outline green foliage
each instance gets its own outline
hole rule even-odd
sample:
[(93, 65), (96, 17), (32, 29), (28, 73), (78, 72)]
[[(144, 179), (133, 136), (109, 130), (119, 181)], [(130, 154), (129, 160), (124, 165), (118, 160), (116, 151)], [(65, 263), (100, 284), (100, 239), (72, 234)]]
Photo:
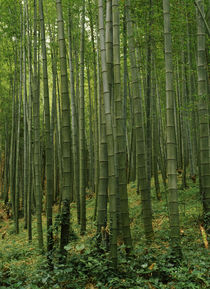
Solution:
[[(1, 283), (1, 288), (64, 288), (81, 289), (85, 288), (87, 284), (92, 284), (93, 288), (150, 288), (208, 288), (208, 268), (210, 268), (210, 261), (204, 249), (196, 246), (189, 248), (184, 247), (184, 258), (176, 267), (172, 261), (168, 251), (165, 247), (144, 249), (138, 246), (133, 252), (132, 255), (126, 258), (124, 252), (124, 246), (121, 246), (118, 251), (119, 257), (118, 272), (113, 271), (108, 255), (95, 246), (95, 238), (74, 246), (69, 244), (65, 248), (69, 253), (67, 261), (65, 265), (55, 261), (54, 271), (49, 271), (46, 258), (39, 259), (39, 266), (35, 267), (31, 273), (29, 278), (25, 270), (25, 264), (16, 266), (15, 263), (9, 265), (6, 263), (2, 264), (0, 269)], [(32, 254), (26, 249), (19, 250), (15, 249), (9, 248), (10, 253), (4, 255), (4, 261), (9, 260), (20, 260)], [(59, 255), (55, 256), (59, 259)]]
[[(0, 289), (7, 288), (35, 289), (38, 288), (67, 288), (77, 289), (92, 288), (110, 288), (117, 289), (125, 288), (140, 289), (149, 288), (166, 289), (173, 288), (180, 289), (209, 288), (210, 281), (209, 276), (210, 261), (208, 257), (207, 251), (204, 247), (202, 237), (199, 230), (199, 226), (201, 222), (202, 210), (200, 203), (200, 197), (198, 187), (192, 184), (190, 188), (179, 191), (180, 213), (181, 242), (183, 253), (183, 259), (178, 262), (174, 262), (169, 250), (169, 242), (167, 208), (167, 200), (163, 193), (162, 202), (157, 201), (155, 195), (155, 191), (152, 190), (154, 217), (153, 223), (155, 234), (155, 240), (150, 246), (145, 244), (141, 219), (140, 197), (136, 193), (136, 188), (133, 183), (128, 190), (129, 194), (131, 225), (134, 244), (134, 249), (130, 256), (126, 256), (124, 245), (118, 248), (118, 271), (113, 271), (109, 258), (109, 254), (104, 249), (97, 246), (97, 238), (92, 235), (94, 228), (92, 222), (92, 214), (94, 206), (94, 199), (87, 200), (88, 216), (88, 232), (86, 237), (79, 237), (79, 229), (75, 222), (76, 214), (76, 209), (72, 204), (71, 209), (71, 218), (72, 222), (70, 236), (72, 236), (70, 243), (64, 248), (67, 252), (67, 261), (65, 265), (58, 263), (61, 258), (58, 247), (54, 252), (53, 257), (54, 270), (50, 272), (46, 257), (40, 254), (33, 246), (33, 242), (37, 242), (35, 233), (32, 244), (26, 244), (26, 233), (23, 229), (21, 223), (21, 232), (19, 236), (12, 234), (13, 225), (9, 225), (5, 239), (1, 242), (0, 253)], [(61, 216), (58, 214), (55, 219), (53, 230), (55, 236), (59, 236), (59, 226)], [(57, 248), (59, 243), (54, 243)]]
[(28, 282), (36, 267), (31, 265), (32, 260), (35, 259), (38, 252), (34, 250), (34, 248), (30, 246), (23, 246), (23, 243), (19, 243), (15, 240), (7, 244), (9, 245), (3, 245), (0, 252), (0, 260), (1, 258), (0, 267), (0, 288), (27, 288), (29, 287), (24, 287)]

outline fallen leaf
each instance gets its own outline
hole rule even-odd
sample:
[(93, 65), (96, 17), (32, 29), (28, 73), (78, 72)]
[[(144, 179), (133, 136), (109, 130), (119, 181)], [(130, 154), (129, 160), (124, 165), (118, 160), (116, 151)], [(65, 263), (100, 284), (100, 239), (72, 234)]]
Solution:
[(208, 242), (206, 233), (204, 228), (200, 225), (200, 229), (204, 244), (205, 248), (208, 249)]
[(155, 265), (155, 263), (153, 263), (148, 267), (150, 270), (154, 270), (153, 269)]

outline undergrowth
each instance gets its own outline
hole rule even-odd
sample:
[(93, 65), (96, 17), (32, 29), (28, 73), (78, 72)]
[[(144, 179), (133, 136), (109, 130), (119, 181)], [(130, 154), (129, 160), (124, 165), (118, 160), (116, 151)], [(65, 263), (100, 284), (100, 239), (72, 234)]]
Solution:
[[(207, 250), (203, 245), (203, 241), (199, 229), (201, 222), (202, 211), (199, 198), (198, 189), (195, 185), (185, 190), (179, 190), (181, 241), (183, 258), (175, 263), (170, 252), (169, 243), (167, 206), (166, 193), (162, 192), (162, 202), (156, 201), (155, 192), (152, 190), (153, 206), (153, 223), (155, 235), (155, 240), (150, 246), (145, 243), (141, 218), (140, 197), (136, 193), (135, 184), (130, 184), (129, 189), (129, 199), (131, 226), (134, 249), (130, 255), (126, 257), (124, 245), (119, 245), (118, 254), (118, 271), (113, 271), (109, 258), (109, 254), (96, 246), (95, 225), (93, 221), (94, 199), (87, 199), (87, 209), (88, 227), (86, 236), (79, 236), (79, 229), (76, 223), (76, 215), (75, 204), (71, 204), (73, 237), (66, 247), (68, 254), (66, 265), (59, 263), (59, 251), (55, 250), (53, 257), (54, 269), (49, 271), (46, 257), (37, 250), (37, 240), (35, 224), (35, 219), (33, 225), (33, 241), (28, 245), (27, 240), (27, 233), (23, 228), (23, 222), (20, 223), (21, 231), (19, 235), (14, 235), (12, 220), (0, 220), (0, 234), (5, 237), (1, 240), (0, 255), (0, 289), (7, 288), (26, 288), (31, 289), (39, 288), (48, 289), (59, 288), (63, 289), (108, 288), (118, 289), (123, 288), (129, 289), (160, 288), (182, 289), (209, 288), (210, 284), (209, 274), (210, 266), (210, 258)], [(44, 217), (44, 226), (46, 221)]]

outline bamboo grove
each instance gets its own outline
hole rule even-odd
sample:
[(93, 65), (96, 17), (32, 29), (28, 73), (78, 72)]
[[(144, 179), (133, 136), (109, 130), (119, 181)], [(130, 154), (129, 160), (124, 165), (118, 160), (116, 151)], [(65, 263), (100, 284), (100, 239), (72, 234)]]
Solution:
[[(104, 0), (47, 0), (1, 0), (0, 15), (0, 189), (2, 200), (10, 207), (16, 233), (19, 234), (19, 220), (23, 217), (29, 243), (32, 239), (32, 219), (36, 219), (38, 239), (38, 246), (41, 251), (47, 250), (50, 267), (52, 265), (50, 256), (54, 248), (53, 226), (56, 221), (54, 207), (59, 206), (60, 251), (65, 262), (67, 253), (64, 247), (70, 242), (71, 228), (71, 203), (76, 203), (77, 220), (82, 236), (86, 231), (86, 197), (91, 194), (95, 199), (94, 220), (99, 242), (105, 245), (109, 251), (113, 266), (117, 267), (117, 246), (119, 238), (123, 240), (128, 255), (132, 250), (132, 241), (129, 214), (127, 184), (136, 182), (141, 205), (137, 205), (141, 213), (146, 241), (149, 245), (155, 237), (153, 229), (153, 213), (151, 197), (151, 182), (154, 181), (156, 196), (159, 201), (167, 194), (170, 229), (171, 248), (177, 259), (182, 257), (182, 250), (180, 242), (179, 209), (177, 175), (182, 174), (182, 188), (187, 187), (190, 179), (199, 184), (205, 228), (209, 233), (210, 215), (210, 107), (208, 69), (209, 53), (208, 49), (210, 17), (207, 0), (162, 0), (134, 1)], [(47, 223), (46, 243), (43, 233), (42, 215), (46, 213)], [(164, 184), (164, 192), (160, 190), (160, 179)]]

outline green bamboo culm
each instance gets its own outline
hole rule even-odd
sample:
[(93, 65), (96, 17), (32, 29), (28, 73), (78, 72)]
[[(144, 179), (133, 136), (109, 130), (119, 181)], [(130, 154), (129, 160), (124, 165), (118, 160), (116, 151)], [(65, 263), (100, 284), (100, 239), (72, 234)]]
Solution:
[[(98, 93), (98, 102), (94, 102), (99, 106), (95, 109), (99, 109), (99, 115), (98, 119), (99, 125), (99, 134), (98, 132), (99, 138), (99, 178), (98, 195), (97, 218), (97, 233), (101, 233), (101, 239), (99, 239), (108, 249), (107, 234), (106, 230), (104, 230), (107, 226), (108, 218), (107, 214), (108, 194), (108, 155), (107, 151), (106, 128), (106, 124), (104, 107), (104, 103), (103, 92), (101, 91), (100, 80), (99, 57), (99, 53), (97, 53), (97, 61)], [(99, 44), (98, 37), (97, 39), (97, 47)]]
[(168, 208), (169, 212), (170, 232), (170, 236), (172, 253), (178, 258), (182, 257), (181, 256), (180, 237), (179, 214), (178, 200), (177, 187), (177, 174), (176, 169), (177, 165), (176, 154), (176, 143), (175, 130), (174, 109), (174, 105), (173, 78), (172, 53), (171, 29), (170, 24), (170, 0), (163, 0), (164, 27), (165, 58), (166, 84), (166, 104), (167, 124), (166, 122), (167, 130), (167, 161), (168, 183)]
[[(46, 170), (47, 192), (47, 250), (49, 255), (52, 251), (53, 247), (52, 220), (53, 193), (53, 173), (52, 175), (53, 169), (52, 159), (53, 155), (53, 150), (51, 138), (50, 133), (50, 115), (49, 92), (48, 78), (47, 57), (46, 45), (45, 34), (45, 25), (44, 20), (43, 1), (39, 0), (40, 28), (41, 26), (41, 45), (42, 49), (43, 71), (43, 78), (44, 100), (44, 111), (45, 121), (46, 153)], [(48, 259), (50, 260), (50, 255)]]
[(27, 142), (28, 144), (27, 137), (27, 79), (26, 60), (26, 45), (27, 41), (26, 36), (26, 26), (25, 22), (26, 16), (26, 8), (25, 3), (24, 1), (23, 10), (23, 59), (23, 111), (24, 117), (23, 115), (24, 121), (24, 168), (23, 179), (24, 185), (23, 183), (24, 189), (24, 229), (28, 228), (27, 227), (27, 191), (28, 173), (28, 165), (27, 146)]
[(42, 201), (41, 186), (40, 163), (40, 107), (39, 85), (38, 82), (37, 59), (37, 3), (38, 2), (34, 1), (34, 64), (33, 87), (33, 109), (34, 131), (34, 173), (35, 177), (34, 182), (34, 186), (36, 205), (36, 216), (39, 247), (41, 250), (43, 247), (43, 243), (42, 216), (41, 217), (42, 211)]
[(118, 188), (120, 195), (120, 221), (123, 234), (123, 238), (128, 252), (131, 249), (132, 245), (130, 227), (129, 217), (128, 200), (127, 188), (126, 165), (126, 138), (124, 126), (124, 111), (121, 91), (120, 58), (120, 23), (119, 4), (119, 0), (112, 0), (112, 12), (113, 34), (113, 59), (114, 81), (114, 91), (115, 111), (116, 133), (116, 138), (117, 142), (116, 149), (117, 160), (118, 176)]
[(136, 54), (135, 49), (134, 34), (130, 12), (130, 0), (126, 0), (126, 9), (127, 13), (126, 17), (127, 21), (127, 31), (128, 43), (129, 55), (131, 66), (131, 80), (132, 78), (131, 87), (133, 97), (134, 117), (135, 128), (136, 144), (136, 150), (137, 182), (139, 179), (141, 193), (142, 209), (142, 216), (144, 228), (145, 235), (149, 243), (152, 239), (154, 234), (152, 224), (152, 207), (151, 202), (150, 189), (147, 176), (146, 163), (146, 152), (144, 138), (143, 117), (141, 105), (140, 91), (139, 88), (140, 84), (136, 62)]
[(94, 91), (94, 105), (93, 109), (94, 113), (94, 129), (93, 127), (94, 133), (94, 166), (94, 190), (96, 197), (94, 213), (94, 222), (96, 219), (96, 217), (98, 209), (98, 205), (99, 183), (99, 171), (100, 173), (99, 164), (99, 129), (99, 125), (100, 127), (99, 120), (100, 122), (99, 117), (100, 113), (98, 111), (98, 96), (100, 99), (100, 88), (98, 93), (97, 89), (100, 85), (97, 81), (97, 73), (99, 73), (99, 71), (97, 71), (97, 64), (96, 57), (98, 53), (98, 48), (96, 53), (95, 41), (94, 32), (94, 24), (93, 9), (94, 5), (93, 3), (92, 5), (90, 0), (88, 0), (89, 13), (90, 25), (91, 42), (92, 46), (92, 58), (91, 58), (93, 65), (93, 69)]
[(86, 205), (85, 176), (85, 113), (84, 92), (84, 39), (85, 27), (84, 29), (85, 21), (85, 0), (83, 0), (82, 6), (81, 25), (81, 30), (80, 51), (80, 89), (79, 110), (79, 146), (80, 150), (79, 153), (80, 175), (80, 188), (81, 208), (81, 235), (85, 234), (86, 228)]
[(20, 83), (19, 90), (18, 109), (17, 131), (16, 151), (16, 160), (15, 171), (16, 169), (15, 178), (15, 224), (15, 228), (17, 235), (19, 232), (19, 212), (20, 192), (19, 187), (20, 178), (19, 169), (20, 149), (20, 134), (21, 116), (22, 96), (22, 6), (20, 6), (20, 73), (19, 79)]
[(103, 233), (103, 228), (105, 229), (107, 225), (107, 212), (108, 190), (108, 158), (107, 151), (106, 132), (106, 128), (105, 119), (104, 108), (103, 95), (101, 92), (100, 97), (100, 108), (99, 106), (100, 112), (100, 131), (99, 158), (99, 187), (98, 196), (97, 217), (97, 233), (101, 233), (102, 240), (106, 238), (104, 231)]
[[(28, 63), (29, 84), (28, 99), (28, 113), (27, 111), (28, 119), (27, 117), (28, 124), (27, 129), (28, 127), (28, 145), (27, 149), (28, 165), (27, 169), (28, 169), (27, 194), (27, 219), (28, 239), (30, 243), (32, 240), (32, 185), (33, 187), (32, 178), (32, 164), (33, 160), (32, 153), (32, 96), (33, 98), (32, 85), (33, 76), (32, 73), (32, 52), (31, 43), (30, 24), (29, 17), (28, 0), (25, 0), (24, 5), (25, 5), (26, 13), (26, 27), (27, 41)], [(40, 250), (42, 246), (42, 245), (40, 241), (41, 240), (40, 235), (38, 238), (39, 246), (41, 245)]]
[(108, 177), (109, 199), (110, 226), (111, 241), (110, 239), (110, 254), (112, 262), (114, 268), (117, 268), (117, 230), (118, 232), (117, 223), (117, 212), (116, 195), (117, 185), (115, 171), (115, 163), (114, 146), (113, 123), (111, 111), (110, 94), (108, 78), (106, 58), (105, 45), (104, 27), (103, 10), (103, 0), (98, 0), (99, 18), (99, 25), (100, 43), (101, 59), (102, 75), (103, 85), (104, 107), (105, 113), (106, 133), (107, 141), (108, 163)]
[(81, 210), (80, 205), (80, 195), (79, 186), (80, 182), (79, 165), (79, 144), (78, 123), (78, 115), (76, 102), (75, 91), (75, 82), (74, 69), (74, 65), (72, 55), (72, 44), (73, 46), (72, 40), (72, 36), (71, 32), (72, 26), (70, 10), (69, 8), (69, 24), (68, 29), (69, 51), (69, 64), (70, 78), (71, 100), (72, 123), (72, 143), (73, 159), (74, 181), (74, 195), (76, 200), (77, 208), (77, 220), (78, 224), (80, 224), (81, 214), (80, 215)]
[(63, 162), (62, 199), (61, 226), (61, 230), (60, 249), (65, 261), (66, 251), (64, 248), (69, 242), (70, 220), (70, 205), (71, 185), (71, 144), (70, 135), (71, 131), (70, 124), (70, 105), (68, 87), (67, 65), (66, 56), (66, 46), (65, 41), (64, 26), (62, 8), (62, 0), (56, 0), (57, 19), (58, 29), (58, 33), (59, 51), (60, 59), (61, 81), (61, 88), (62, 110), (61, 122), (62, 138), (62, 152)]
[[(198, 91), (199, 101), (198, 105), (199, 119), (199, 147), (200, 163), (201, 183), (203, 206), (204, 221), (207, 232), (210, 233), (210, 153), (210, 149), (209, 126), (209, 116), (208, 105), (209, 101), (208, 90), (207, 65), (206, 55), (205, 38), (205, 24), (202, 17), (200, 11), (197, 11), (197, 56), (198, 54), (197, 62), (198, 84)], [(204, 0), (198, 0), (197, 5), (204, 14)]]

